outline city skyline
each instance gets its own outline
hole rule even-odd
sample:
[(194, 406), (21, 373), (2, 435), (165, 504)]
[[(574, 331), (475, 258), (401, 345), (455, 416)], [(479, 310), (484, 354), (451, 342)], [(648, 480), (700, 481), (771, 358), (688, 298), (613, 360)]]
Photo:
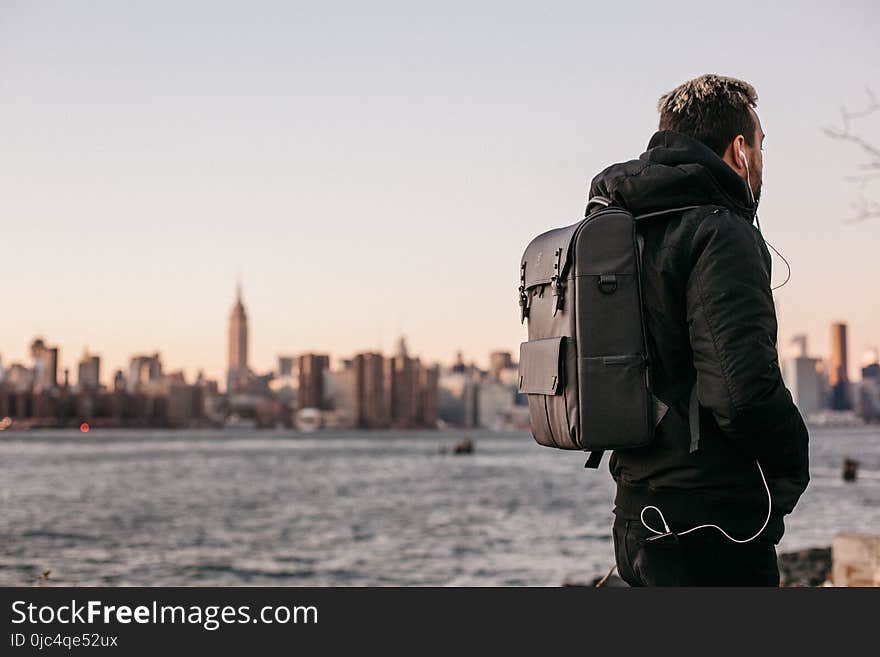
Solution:
[[(251, 351), (249, 314), (244, 301), (241, 278), (236, 283), (234, 301), (226, 322), (225, 366), (215, 374), (197, 363), (191, 370), (174, 363), (163, 368), (168, 371), (181, 372), (187, 380), (194, 380), (199, 376), (222, 383), (225, 389), (229, 389), (229, 383), (237, 378), (244, 380), (257, 374), (274, 373), (283, 375), (284, 361), (294, 362), (303, 354), (325, 353), (329, 355), (328, 365), (332, 370), (335, 365), (358, 354), (391, 353), (405, 348), (403, 341), (407, 336), (400, 334), (391, 349), (369, 347), (348, 352), (335, 349), (325, 349), (304, 345), (300, 350), (282, 349), (276, 352), (266, 367), (251, 366), (248, 355)], [(12, 359), (7, 354), (15, 352), (3, 348), (7, 345), (0, 344), (0, 370), (33, 361), (39, 366), (43, 351), (54, 361), (60, 382), (65, 370), (69, 371), (72, 384), (84, 376), (110, 388), (116, 371), (127, 372), (136, 359), (152, 359), (158, 356), (168, 365), (162, 347), (133, 349), (122, 361), (111, 363), (100, 350), (85, 345), (78, 355), (65, 356), (63, 342), (39, 333), (31, 337), (23, 351), (27, 356)], [(874, 343), (861, 352), (852, 353), (850, 337), (840, 337), (852, 333), (849, 322), (835, 320), (828, 322), (830, 350), (817, 352), (806, 346), (814, 344), (805, 332), (794, 332), (787, 344), (778, 344), (778, 351), (782, 362), (791, 357), (816, 357), (827, 364), (833, 383), (840, 381), (859, 381), (861, 368), (865, 365), (877, 362), (880, 352), (879, 342)], [(468, 350), (454, 347), (455, 359), (424, 358), (447, 369), (461, 358), (485, 372), (492, 372), (496, 367), (495, 358), (506, 353), (509, 359), (518, 349), (500, 346), (490, 350), (480, 358), (463, 358)], [(95, 364), (95, 357), (100, 361), (100, 376), (96, 373), (99, 366)]]
[[(132, 354), (127, 369), (111, 367), (113, 385), (101, 385), (101, 358), (85, 349), (76, 369), (75, 382), (59, 359), (59, 349), (38, 336), (30, 344), (30, 363), (13, 362), (6, 368), (0, 360), (0, 430), (77, 426), (85, 433), (94, 427), (219, 428), (225, 427), (286, 428), (309, 432), (320, 428), (375, 429), (436, 429), (440, 420), (440, 367), (411, 354), (402, 335), (394, 354), (359, 352), (341, 360), (332, 368), (329, 355), (312, 352), (277, 356), (277, 369), (258, 373), (248, 365), (249, 328), (240, 281), (229, 317), (226, 383), (222, 393), (218, 381), (200, 374), (189, 382), (182, 371), (164, 368), (160, 352)], [(453, 407), (449, 418), (476, 418), (477, 406), (468, 403), (469, 379), (482, 372), (461, 365), (451, 370), (459, 376), (453, 387), (461, 390), (444, 392), (444, 408)], [(510, 402), (514, 400), (513, 388), (509, 388)]]
[[(260, 369), (250, 367), (248, 354), (250, 350), (248, 314), (244, 300), (240, 278), (235, 289), (235, 299), (227, 322), (226, 367), (219, 377), (210, 376), (203, 367), (197, 365), (195, 374), (190, 376), (181, 366), (163, 367), (162, 349), (135, 349), (123, 363), (111, 364), (104, 360), (102, 354), (85, 347), (78, 358), (72, 355), (70, 364), (60, 357), (64, 351), (57, 342), (53, 346), (47, 345), (47, 338), (41, 335), (33, 337), (28, 346), (28, 358), (4, 359), (4, 352), (0, 350), (0, 375), (11, 367), (27, 367), (27, 363), (33, 364), (34, 386), (46, 388), (66, 385), (82, 387), (81, 381), (87, 381), (85, 388), (110, 387), (116, 376), (128, 372), (128, 379), (138, 380), (141, 367), (147, 365), (151, 371), (172, 372), (179, 378), (194, 380), (198, 378), (224, 383), (227, 391), (238, 386), (245, 387), (261, 374), (272, 374), (283, 377), (292, 373), (295, 361), (302, 369), (304, 357), (323, 359), (320, 366), (333, 369), (333, 365), (361, 356), (384, 356), (385, 350), (368, 349), (345, 355), (334, 351), (332, 356), (316, 354), (316, 349), (305, 348), (297, 353), (287, 349), (277, 353), (272, 367)], [(391, 353), (407, 356), (406, 335), (400, 334)], [(57, 380), (51, 385), (42, 381), (51, 370)], [(458, 350), (457, 359), (462, 355)], [(441, 364), (435, 360), (431, 364)], [(148, 378), (156, 378), (151, 374)]]
[[(112, 385), (102, 385), (100, 355), (84, 350), (76, 370), (75, 382), (59, 357), (60, 349), (40, 336), (31, 340), (29, 364), (14, 362), (0, 368), (0, 430), (37, 426), (69, 426), (71, 422), (109, 426), (221, 427), (225, 425), (282, 426), (308, 431), (320, 428), (429, 428), (441, 425), (503, 429), (527, 427), (525, 396), (518, 393), (518, 365), (509, 350), (495, 350), (488, 355), (489, 368), (464, 364), (460, 352), (452, 366), (413, 357), (402, 334), (390, 355), (369, 351), (335, 356), (335, 368), (328, 353), (278, 353), (274, 368), (260, 372), (250, 367), (248, 314), (239, 280), (227, 325), (227, 369), (222, 392), (219, 381), (203, 375), (189, 381), (182, 371), (164, 367), (160, 352), (132, 354), (127, 368), (106, 367), (104, 381), (112, 377)], [(831, 350), (827, 357), (812, 356), (807, 335), (797, 335), (780, 363), (786, 385), (807, 421), (874, 422), (880, 417), (880, 351), (874, 348), (857, 368), (861, 377), (849, 379), (849, 326), (842, 322), (830, 322)], [(827, 411), (844, 413), (838, 416), (822, 415)]]
[[(749, 80), (759, 92), (758, 112), (767, 136), (760, 216), (765, 235), (792, 265), (792, 280), (777, 291), (781, 352), (796, 334), (806, 334), (815, 353), (830, 354), (829, 321), (848, 321), (851, 379), (862, 353), (880, 341), (875, 282), (880, 279), (880, 219), (846, 224), (860, 190), (846, 179), (863, 164), (856, 146), (827, 138), (821, 128), (839, 124), (841, 104), (856, 112), (866, 102), (865, 85), (877, 87), (879, 7), (871, 2), (745, 4), (753, 20), (747, 49), (730, 39), (726, 14), (703, 3), (676, 1), (642, 8), (639, 22), (614, 9), (571, 2), (493, 7), (446, 3), (442, 12), (392, 0), (377, 12), (349, 2), (343, 11), (274, 1), (247, 5), (98, 3), (86, 6), (10, 4), (0, 12), (0, 74), (9, 102), (1, 105), (0, 211), (6, 219), (0, 274), (6, 285), (0, 344), (4, 362), (25, 361), (34, 335), (61, 347), (59, 358), (73, 372), (84, 347), (123, 367), (132, 353), (155, 353), (193, 378), (198, 370), (224, 381), (230, 281), (244, 271), (252, 326), (250, 362), (256, 371), (270, 370), (278, 353), (313, 351), (335, 353), (386, 350), (401, 332), (412, 336), (414, 350), (432, 360), (451, 363), (458, 348), (485, 369), (491, 350), (516, 351), (525, 334), (515, 302), (519, 257), (537, 233), (574, 222), (582, 213), (588, 180), (609, 164), (639, 156), (657, 125), (656, 99), (686, 79), (711, 71)], [(665, 55), (647, 59), (637, 50), (620, 49), (619, 33)], [(657, 30), (671, 14), (688, 39), (673, 39)], [(877, 114), (853, 125), (876, 144)], [(773, 286), (785, 279), (785, 265), (773, 254)], [(613, 67), (594, 66), (613, 49), (619, 54)]]

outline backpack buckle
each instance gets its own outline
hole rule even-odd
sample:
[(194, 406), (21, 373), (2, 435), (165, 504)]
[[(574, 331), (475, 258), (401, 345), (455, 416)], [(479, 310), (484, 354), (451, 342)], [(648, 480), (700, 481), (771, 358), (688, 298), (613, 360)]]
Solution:
[(562, 285), (559, 281), (558, 277), (554, 277), (553, 288), (553, 296), (555, 300), (553, 314), (555, 317), (556, 313), (564, 308), (564, 289)]
[(562, 248), (557, 248), (554, 254), (555, 255), (554, 274), (551, 279), (553, 287), (553, 296), (555, 300), (553, 314), (554, 318), (558, 311), (562, 310), (564, 306), (564, 287), (562, 283), (560, 267), (561, 263)]
[(613, 274), (599, 275), (598, 286), (601, 293), (608, 295), (613, 294), (617, 289), (617, 276)]
[(525, 319), (529, 317), (529, 300), (525, 290), (524, 286), (519, 286), (519, 302), (521, 319), (521, 323), (523, 323)]
[(524, 261), (521, 265), (520, 276), (519, 297), (519, 302), (521, 318), (521, 325), (528, 316), (529, 318), (529, 298), (526, 293), (525, 282), (525, 276), (526, 264)]

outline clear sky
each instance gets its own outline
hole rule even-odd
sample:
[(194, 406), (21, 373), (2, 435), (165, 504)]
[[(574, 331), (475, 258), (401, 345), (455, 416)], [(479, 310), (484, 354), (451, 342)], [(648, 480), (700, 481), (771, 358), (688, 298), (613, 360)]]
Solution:
[[(86, 345), (104, 357), (104, 379), (134, 352), (161, 351), (166, 368), (219, 377), (225, 368), (227, 320), (239, 271), (251, 322), (252, 365), (260, 372), (274, 367), (276, 354), (320, 350), (337, 357), (380, 346), (389, 352), (398, 333), (408, 334), (410, 350), (430, 360), (451, 361), (456, 350), (484, 365), (490, 349), (516, 349), (525, 336), (516, 305), (518, 262), (527, 241), (543, 230), (574, 222), (582, 213), (588, 179), (608, 164), (638, 156), (656, 127), (656, 98), (686, 79), (709, 71), (743, 78), (755, 84), (765, 133), (765, 184), (760, 213), (765, 234), (793, 265), (792, 281), (778, 292), (781, 346), (795, 333), (807, 332), (814, 354), (828, 354), (830, 321), (844, 319), (851, 327), (851, 372), (867, 347), (880, 343), (880, 220), (845, 224), (856, 189), (844, 180), (862, 161), (853, 147), (828, 140), (820, 128), (838, 122), (840, 105), (861, 106), (866, 84), (880, 92), (880, 10), (875, 2), (541, 2), (218, 2), (148, 1), (44, 2), (1, 0), (0, 5), (0, 281), (0, 354), (5, 364), (27, 358), (27, 345), (37, 333), (62, 349), (62, 363), (72, 368)], [(775, 261), (777, 282), (785, 268)]]

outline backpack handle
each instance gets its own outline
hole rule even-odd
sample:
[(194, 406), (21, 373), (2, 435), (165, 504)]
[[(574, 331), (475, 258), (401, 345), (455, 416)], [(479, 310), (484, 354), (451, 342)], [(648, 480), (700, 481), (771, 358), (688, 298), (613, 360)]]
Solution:
[(591, 212), (598, 208), (591, 210), (591, 206), (597, 205), (602, 208), (610, 206), (611, 200), (603, 196), (598, 195), (589, 199), (585, 211), (585, 216), (589, 216)]

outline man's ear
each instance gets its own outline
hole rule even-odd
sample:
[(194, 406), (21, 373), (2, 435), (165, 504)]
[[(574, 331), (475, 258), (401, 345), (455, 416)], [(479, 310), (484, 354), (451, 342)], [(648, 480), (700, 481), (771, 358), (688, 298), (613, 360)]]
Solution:
[(745, 140), (743, 135), (737, 135), (728, 146), (722, 159), (740, 176), (746, 176), (746, 171), (747, 163), (740, 153), (741, 151), (745, 154)]
[(745, 140), (743, 135), (739, 135), (734, 139), (734, 143), (736, 150), (736, 155), (739, 160), (739, 164), (743, 169), (747, 169), (748, 165), (746, 157), (745, 144)]

